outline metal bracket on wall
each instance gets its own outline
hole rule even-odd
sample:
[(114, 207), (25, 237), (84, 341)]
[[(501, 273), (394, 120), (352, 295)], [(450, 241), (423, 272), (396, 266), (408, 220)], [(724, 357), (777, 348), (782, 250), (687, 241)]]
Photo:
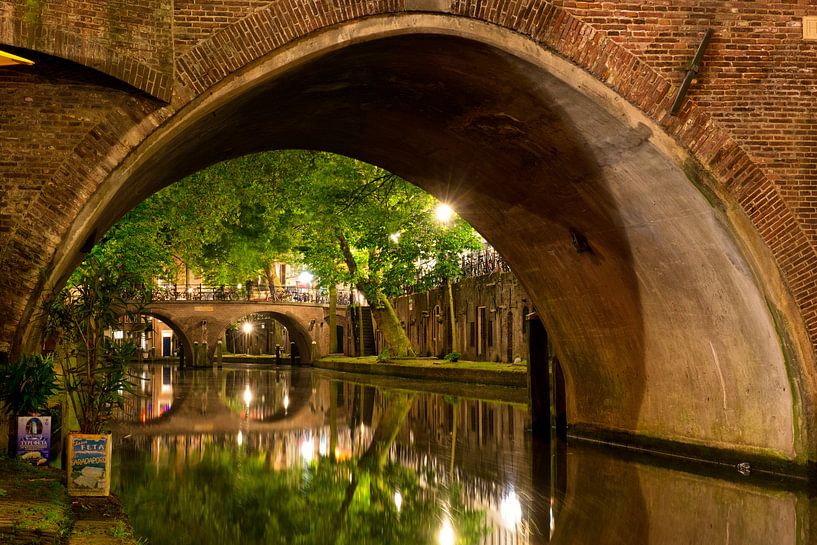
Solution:
[(686, 93), (694, 77), (698, 74), (706, 48), (713, 34), (713, 31), (710, 27), (706, 32), (687, 71), (683, 81), (676, 96), (670, 111), (670, 115), (675, 116), (680, 110)]

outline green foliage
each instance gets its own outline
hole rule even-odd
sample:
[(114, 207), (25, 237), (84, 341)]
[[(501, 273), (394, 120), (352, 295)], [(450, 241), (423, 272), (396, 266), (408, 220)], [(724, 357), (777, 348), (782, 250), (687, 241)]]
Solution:
[(119, 267), (112, 267), (92, 255), (78, 268), (67, 287), (46, 303), (46, 333), (57, 342), (56, 359), (61, 369), (63, 385), (83, 433), (99, 433), (103, 430), (115, 407), (123, 407), (123, 391), (131, 389), (126, 366), (136, 351), (132, 342), (116, 342), (111, 337), (112, 330), (121, 329), (120, 317), (127, 317), (134, 327), (138, 324), (140, 310), (146, 299), (146, 292), (133, 290), (134, 274)]
[(480, 247), (480, 239), (474, 230), (459, 218), (444, 226), (435, 220), (433, 210), (438, 201), (415, 186), (382, 169), (339, 155), (307, 151), (278, 151), (247, 156), (213, 165), (157, 193), (124, 218), (95, 252), (104, 262), (120, 264), (121, 269), (141, 276), (145, 284), (158, 269), (172, 271), (174, 256), (202, 274), (210, 284), (234, 285), (264, 274), (269, 285), (276, 285), (273, 262), (305, 263), (324, 289), (344, 282), (362, 291), (375, 311), (383, 310), (376, 318), (394, 355), (405, 356), (410, 345), (387, 300), (422, 277), (425, 284), (459, 276), (459, 252)]
[(387, 362), (391, 359), (391, 355), (390, 351), (388, 347), (386, 347), (378, 354), (377, 359), (378, 362)]
[(458, 352), (454, 351), (445, 355), (443, 358), (444, 360), (452, 362), (458, 362), (461, 356), (460, 352)]
[(5, 406), (7, 412), (11, 415), (24, 415), (45, 411), (49, 400), (55, 393), (57, 389), (57, 381), (52, 355), (23, 355), (17, 362), (9, 363), (0, 370), (0, 400)]
[[(187, 464), (181, 472), (172, 464), (156, 469), (148, 455), (124, 465), (122, 481), (129, 491), (122, 496), (136, 532), (154, 543), (173, 543), (177, 545), (203, 545), (216, 543), (325, 545), (376, 545), (385, 544), (424, 545), (435, 542), (440, 519), (447, 511), (460, 538), (459, 543), (478, 543), (485, 526), (484, 513), (471, 510), (463, 504), (463, 495), (458, 486), (445, 484), (429, 470), (421, 473), (388, 462), (380, 472), (358, 472), (355, 461), (331, 462), (327, 457), (305, 466), (274, 470), (265, 455), (251, 456), (209, 447), (199, 456), (187, 458)], [(399, 512), (393, 500), (396, 489), (400, 491), (404, 501)], [(352, 495), (344, 516), (342, 506), (350, 490)], [(354, 486), (349, 480), (352, 474), (356, 475)]]

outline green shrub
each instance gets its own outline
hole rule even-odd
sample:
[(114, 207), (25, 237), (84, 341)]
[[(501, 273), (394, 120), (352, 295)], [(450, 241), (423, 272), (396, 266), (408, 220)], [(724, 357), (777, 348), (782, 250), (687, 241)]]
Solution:
[(446, 354), (443, 359), (444, 359), (451, 362), (456, 362), (460, 360), (461, 354), (457, 351)]
[(52, 355), (23, 355), (18, 361), (7, 364), (0, 369), (0, 399), (3, 403), (8, 414), (13, 415), (25, 415), (46, 411), (49, 399), (57, 392), (56, 374), (54, 370), (54, 363)]

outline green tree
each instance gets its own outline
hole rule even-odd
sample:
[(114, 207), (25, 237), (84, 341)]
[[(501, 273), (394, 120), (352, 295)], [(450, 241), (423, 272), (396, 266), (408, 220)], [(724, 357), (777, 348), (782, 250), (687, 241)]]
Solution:
[(132, 325), (139, 324), (140, 309), (147, 293), (134, 288), (134, 275), (120, 267), (112, 267), (92, 255), (85, 260), (73, 275), (67, 287), (55, 294), (46, 304), (46, 335), (57, 344), (55, 359), (59, 364), (68, 401), (82, 433), (98, 433), (103, 431), (116, 406), (122, 408), (124, 391), (130, 388), (127, 373), (127, 366), (135, 351), (133, 343), (128, 341), (118, 342), (112, 338), (112, 331), (122, 328), (120, 318), (126, 315)]
[(459, 275), (459, 252), (480, 246), (480, 239), (473, 229), (459, 218), (445, 226), (434, 220), (433, 209), (438, 201), (415, 186), (379, 168), (338, 155), (307, 151), (280, 151), (247, 156), (214, 165), (160, 191), (123, 220), (132, 224), (116, 226), (99, 252), (128, 259), (139, 253), (124, 249), (156, 246), (149, 255), (156, 256), (157, 267), (169, 269), (173, 256), (202, 272), (207, 281), (218, 284), (234, 284), (264, 273), (270, 286), (277, 286), (274, 261), (303, 261), (316, 276), (322, 287), (330, 289), (342, 282), (353, 286), (365, 295), (392, 356), (410, 355), (412, 346), (388, 299), (401, 293), (404, 286), (416, 284), (419, 279), (451, 279)]

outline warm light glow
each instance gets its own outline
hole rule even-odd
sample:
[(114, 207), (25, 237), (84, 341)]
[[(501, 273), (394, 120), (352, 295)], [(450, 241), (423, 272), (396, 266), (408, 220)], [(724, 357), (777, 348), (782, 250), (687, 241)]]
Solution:
[(253, 398), (253, 395), (251, 391), (250, 386), (251, 385), (247, 384), (244, 391), (243, 395), (243, 399), (248, 408)]
[(117, 330), (113, 332), (113, 338), (117, 340), (120, 340), (124, 339), (124, 331), (120, 330)]
[(243, 443), (243, 435), (241, 430), (239, 430), (237, 436), (237, 443), (239, 447), (241, 447)]
[(240, 290), (242, 289), (242, 284), (240, 283), (237, 284), (237, 289)]
[(298, 275), (297, 280), (299, 283), (304, 284), (311, 284), (312, 281), (314, 277), (309, 271), (304, 270)]
[(253, 324), (250, 322), (244, 322), (242, 326), (242, 331), (246, 334), (250, 334), (253, 330)]
[(456, 541), (456, 538), (453, 527), (448, 519), (444, 520), (440, 529), (438, 533), (438, 541), (439, 545), (454, 545)]
[(288, 393), (284, 393), (283, 402), (283, 406), (286, 412), (290, 403), (290, 399), (289, 398)]
[(448, 205), (444, 203), (439, 203), (435, 209), (435, 215), (438, 221), (443, 223), (447, 223), (453, 218), (454, 212), (452, 208)]
[(400, 512), (403, 501), (402, 495), (401, 494), (399, 490), (394, 492), (394, 500), (395, 506), (398, 512)]
[(28, 59), (9, 53), (4, 51), (0, 51), (0, 66), (8, 66), (21, 64), (26, 65), (31, 65), (35, 63)]
[(389, 237), (391, 241), (392, 242), (396, 244), (398, 243), (401, 235), (400, 231), (395, 233), (392, 233)]
[(512, 529), (521, 521), (522, 515), (522, 510), (520, 502), (515, 492), (512, 489), (507, 496), (501, 500), (500, 507), (500, 513), (504, 524), (507, 528)]
[(304, 463), (308, 464), (312, 462), (314, 457), (314, 440), (311, 438), (302, 442), (300, 448), (300, 453), (302, 460), (303, 458)]

